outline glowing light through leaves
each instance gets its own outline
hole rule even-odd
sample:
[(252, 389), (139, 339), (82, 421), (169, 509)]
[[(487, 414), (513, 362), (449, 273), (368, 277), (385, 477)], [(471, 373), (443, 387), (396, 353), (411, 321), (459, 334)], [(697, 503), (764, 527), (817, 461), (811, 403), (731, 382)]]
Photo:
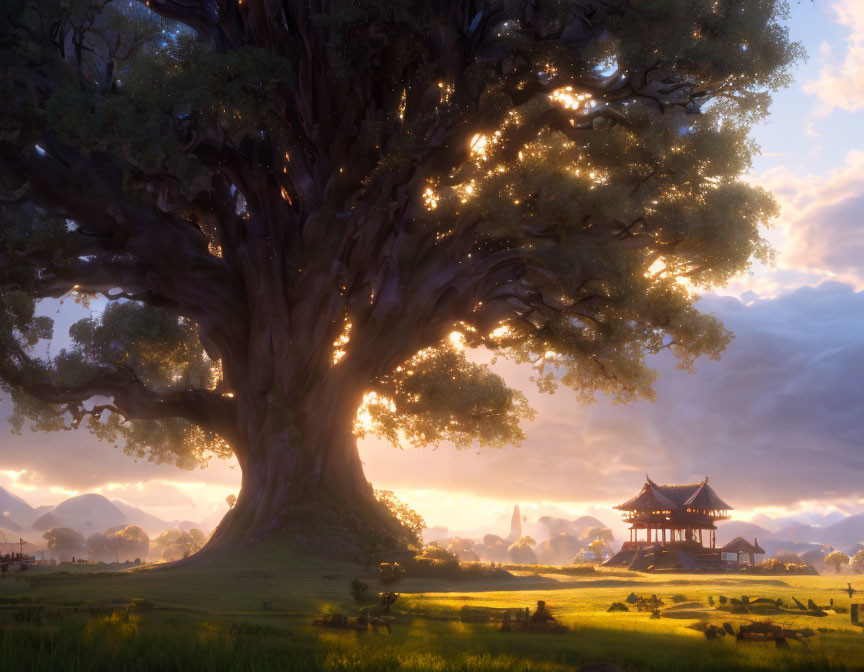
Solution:
[(576, 93), (574, 87), (570, 86), (566, 86), (555, 90), (549, 96), (550, 100), (559, 104), (566, 109), (571, 110), (576, 110), (588, 106), (594, 106), (595, 104), (590, 95), (586, 93)]
[(334, 365), (339, 363), (344, 358), (346, 354), (345, 346), (350, 342), (352, 323), (346, 319), (344, 323), (342, 332), (339, 336), (333, 343), (334, 348), (332, 362)]
[(430, 211), (436, 209), (438, 205), (440, 198), (438, 194), (430, 186), (425, 189), (422, 196), (425, 208)]

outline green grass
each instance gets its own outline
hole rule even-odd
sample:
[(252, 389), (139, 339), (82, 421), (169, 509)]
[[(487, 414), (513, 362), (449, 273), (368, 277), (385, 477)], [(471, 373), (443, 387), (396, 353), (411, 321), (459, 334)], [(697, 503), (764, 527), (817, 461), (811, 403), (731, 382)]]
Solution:
[[(284, 549), (272, 548), (213, 568), (56, 573), (52, 568), (36, 568), (26, 581), (10, 577), (0, 580), (0, 664), (3, 670), (231, 670), (457, 671), (483, 672), (571, 670), (586, 662), (602, 660), (617, 663), (628, 670), (684, 671), (769, 670), (860, 670), (864, 664), (864, 633), (850, 624), (848, 613), (831, 613), (824, 618), (766, 608), (756, 615), (734, 614), (708, 606), (708, 596), (781, 598), (789, 605), (791, 597), (848, 607), (844, 577), (822, 576), (648, 575), (614, 571), (578, 576), (548, 568), (520, 570), (517, 579), (430, 580), (406, 579), (394, 586), (402, 595), (395, 608), (392, 634), (327, 630), (309, 625), (314, 614), (338, 610), (355, 616), (357, 610), (348, 593), (349, 581), (356, 577), (370, 581), (373, 593), (383, 589), (361, 568), (330, 561), (300, 559)], [(787, 651), (765, 644), (736, 645), (732, 637), (713, 642), (687, 626), (700, 621), (740, 623), (765, 618), (793, 627), (820, 630), (806, 648), (794, 642)], [(483, 620), (487, 609), (532, 607), (541, 598), (571, 631), (565, 634), (500, 633), (493, 620)], [(630, 592), (656, 594), (666, 602), (663, 619), (651, 619), (648, 613), (605, 611), (612, 602), (624, 600)], [(130, 611), (126, 606), (132, 599), (149, 600), (156, 607)], [(264, 600), (272, 602), (272, 610), (261, 610)]]

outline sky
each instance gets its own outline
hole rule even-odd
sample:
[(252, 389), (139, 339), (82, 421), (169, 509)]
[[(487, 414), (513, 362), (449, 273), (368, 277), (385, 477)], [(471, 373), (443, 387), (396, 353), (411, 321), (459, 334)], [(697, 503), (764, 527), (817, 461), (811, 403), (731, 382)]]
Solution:
[[(656, 401), (617, 406), (605, 399), (585, 407), (565, 388), (553, 395), (539, 394), (529, 381), (530, 372), (509, 363), (495, 364), (508, 381), (525, 392), (538, 414), (525, 428), (527, 438), (519, 448), (456, 451), (450, 447), (400, 450), (376, 439), (364, 439), (360, 446), (367, 476), (376, 487), (393, 490), (432, 524), (460, 534), (507, 533), (512, 506), (518, 503), (530, 521), (542, 515), (573, 516), (591, 513), (615, 528), (618, 516), (610, 507), (636, 494), (648, 473), (657, 482), (675, 483), (699, 481), (706, 477), (742, 520), (764, 513), (818, 523), (827, 514), (864, 512), (864, 245), (864, 3), (859, 0), (793, 1), (788, 24), (793, 38), (805, 46), (809, 59), (798, 67), (793, 85), (775, 96), (770, 117), (751, 133), (761, 150), (747, 179), (772, 191), (782, 206), (781, 216), (767, 235), (778, 253), (775, 266), (754, 265), (751, 272), (699, 300), (701, 309), (715, 313), (737, 336), (720, 361), (699, 362), (695, 375), (679, 371), (666, 355), (657, 357)], [(136, 461), (85, 433), (11, 435), (3, 423), (10, 406), (0, 400), (0, 485), (34, 505), (55, 504), (76, 493), (95, 492), (133, 504), (167, 520), (212, 518), (225, 509), (224, 498), (239, 489), (240, 469), (231, 461), (214, 461), (205, 469), (191, 471)], [(57, 332), (72, 319), (68, 307), (56, 306)]]

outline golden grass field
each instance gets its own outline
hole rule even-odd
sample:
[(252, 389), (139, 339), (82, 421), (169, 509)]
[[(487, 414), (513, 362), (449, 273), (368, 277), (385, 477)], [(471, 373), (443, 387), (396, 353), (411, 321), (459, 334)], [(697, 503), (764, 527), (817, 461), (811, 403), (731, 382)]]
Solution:
[[(861, 592), (855, 597), (864, 602), (863, 577), (831, 576), (654, 575), (599, 569), (596, 575), (576, 576), (545, 571), (519, 571), (514, 579), (438, 580), (404, 579), (392, 588), (402, 594), (394, 609), (392, 631), (362, 633), (311, 627), (314, 615), (338, 610), (354, 617), (360, 608), (349, 597), (348, 584), (353, 577), (370, 581), (372, 591), (383, 590), (363, 568), (327, 561), (309, 561), (279, 552), (267, 552), (258, 560), (246, 558), (219, 567), (174, 569), (160, 566), (129, 571), (93, 573), (79, 566), (64, 574), (50, 568), (38, 568), (25, 580), (8, 577), (0, 580), (0, 669), (41, 670), (271, 670), (497, 671), (572, 670), (592, 661), (614, 662), (626, 670), (864, 670), (864, 632), (849, 622), (847, 579)], [(786, 650), (762, 643), (737, 644), (732, 636), (713, 642), (688, 626), (701, 621), (732, 625), (765, 619), (794, 628), (810, 628), (818, 633), (803, 645), (794, 641)], [(484, 608), (532, 609), (538, 600), (545, 600), (552, 613), (571, 630), (564, 634), (499, 633), (497, 619), (484, 620)], [(781, 598), (789, 606), (793, 597), (827, 606), (833, 597), (837, 610), (819, 618), (796, 610), (765, 608), (750, 614), (734, 614), (708, 605), (708, 597)], [(663, 618), (651, 619), (649, 613), (605, 611), (613, 601), (623, 601), (630, 593), (655, 594), (664, 600)], [(151, 601), (154, 608), (139, 610), (126, 606), (133, 598)], [(272, 604), (270, 611), (261, 609), (265, 600)]]

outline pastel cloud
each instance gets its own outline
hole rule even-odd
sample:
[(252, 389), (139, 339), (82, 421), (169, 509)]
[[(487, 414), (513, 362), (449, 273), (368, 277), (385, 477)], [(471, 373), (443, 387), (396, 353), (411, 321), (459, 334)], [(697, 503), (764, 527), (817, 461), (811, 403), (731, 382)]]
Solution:
[(817, 116), (827, 116), (836, 108), (851, 112), (864, 109), (864, 4), (857, 0), (840, 0), (832, 5), (838, 23), (849, 30), (843, 46), (843, 53), (838, 58), (830, 45), (824, 42), (821, 51), (825, 62), (820, 71), (817, 79), (804, 83), (804, 91), (818, 97), (821, 104), (817, 111)]
[[(800, 286), (828, 278), (845, 281), (858, 288), (864, 287), (864, 219), (860, 216), (864, 208), (864, 151), (852, 150), (847, 153), (844, 163), (828, 175), (797, 174), (785, 167), (776, 168), (753, 178), (753, 182), (773, 192), (783, 208), (777, 225), (780, 237), (778, 267), (785, 277), (773, 279), (787, 286)], [(763, 282), (771, 282), (770, 274), (762, 277)]]
[[(836, 282), (803, 289), (772, 300), (757, 300), (747, 305), (731, 297), (706, 296), (701, 308), (715, 312), (737, 335), (721, 361), (703, 363), (695, 376), (679, 372), (669, 358), (658, 357), (657, 402), (617, 406), (604, 400), (592, 406), (580, 406), (572, 393), (562, 390), (552, 397), (528, 392), (539, 412), (522, 447), (476, 453), (444, 447), (438, 450), (397, 450), (379, 442), (364, 442), (363, 454), (371, 480), (396, 488), (457, 490), (479, 496), (524, 501), (616, 503), (640, 487), (646, 470), (655, 479), (670, 482), (700, 480), (707, 474), (736, 508), (749, 509), (760, 506), (795, 506), (799, 501), (860, 500), (864, 495), (860, 476), (864, 463), (860, 447), (860, 419), (864, 414), (864, 295)], [(528, 391), (527, 372), (507, 364), (500, 370), (515, 384)]]
[(174, 485), (160, 481), (140, 482), (134, 483), (111, 483), (90, 489), (90, 492), (101, 494), (110, 499), (120, 499), (135, 506), (150, 508), (162, 508), (195, 507), (196, 503), (194, 499)]

